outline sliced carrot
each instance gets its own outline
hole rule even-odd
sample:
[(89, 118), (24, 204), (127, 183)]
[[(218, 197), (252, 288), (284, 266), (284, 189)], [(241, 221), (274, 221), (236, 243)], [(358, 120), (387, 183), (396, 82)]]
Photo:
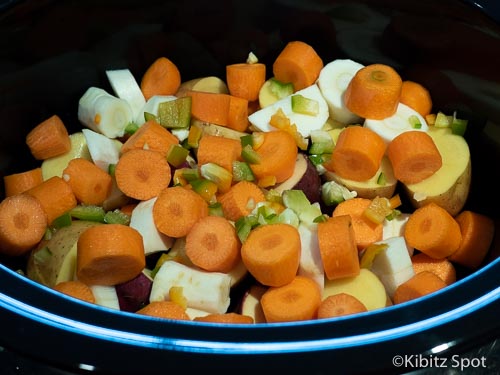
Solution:
[(465, 210), (458, 214), (455, 218), (460, 227), (462, 238), (459, 248), (448, 257), (449, 260), (456, 263), (474, 270), (479, 267), (485, 258), (492, 243), (495, 233), (495, 225), (493, 220), (489, 217), (469, 210)]
[(254, 324), (254, 319), (250, 316), (232, 312), (227, 313), (214, 313), (203, 316), (195, 317), (192, 321), (205, 322), (215, 323), (232, 324)]
[(4, 176), (5, 197), (11, 196), (22, 193), (35, 186), (43, 182), (42, 169), (39, 167), (22, 172), (12, 174)]
[(165, 319), (180, 320), (191, 320), (185, 309), (176, 303), (171, 301), (153, 301), (148, 304), (140, 309), (135, 313), (149, 316)]
[(248, 119), (249, 111), (249, 104), (248, 100), (234, 96), (230, 96), (230, 101), (229, 110), (228, 114), (227, 127), (237, 131), (244, 132), (247, 130), (249, 123)]
[(240, 242), (234, 226), (226, 218), (219, 216), (206, 216), (197, 221), (186, 236), (185, 250), (186, 254), (193, 264), (205, 270), (210, 271), (227, 273), (233, 269), (241, 259), (240, 254), (241, 243)]
[(445, 282), (438, 276), (432, 272), (428, 271), (422, 271), (397, 287), (393, 297), (393, 303), (398, 304), (419, 298), (437, 291), (447, 286)]
[(33, 196), (39, 200), (47, 216), (47, 221), (49, 225), (57, 218), (76, 206), (78, 202), (74, 193), (70, 185), (61, 177), (57, 176), (53, 176), (34, 187), (26, 191), (25, 193)]
[(344, 98), (345, 106), (352, 112), (363, 118), (374, 119), (383, 119), (391, 116), (396, 112), (400, 97), (402, 86), (402, 79), (395, 69), (385, 64), (371, 64), (362, 68), (353, 76), (344, 93)]
[(424, 117), (430, 114), (432, 109), (432, 99), (430, 94), (428, 90), (424, 86), (419, 83), (412, 81), (406, 80), (402, 82), (402, 86), (400, 98), (400, 102), (408, 106), (416, 111)]
[(232, 221), (237, 221), (238, 219), (251, 213), (258, 203), (266, 200), (265, 196), (261, 188), (254, 183), (249, 181), (240, 181), (230, 187), (228, 191), (220, 196), (219, 196), (218, 201), (220, 202), (225, 217)]
[(91, 288), (86, 284), (78, 280), (72, 280), (68, 281), (64, 281), (58, 283), (52, 288), (60, 292), (70, 296), (84, 301), (90, 303), (95, 303), (95, 297), (93, 293)]
[(337, 142), (334, 147), (330, 161), (324, 164), (325, 168), (339, 175), (340, 177), (356, 181), (366, 181), (373, 177), (379, 169), (381, 162), (386, 150), (386, 145), (383, 139), (375, 132), (368, 128), (360, 126), (349, 126), (340, 133)]
[(155, 151), (157, 151), (166, 156), (168, 153), (172, 145), (179, 144), (179, 139), (167, 129), (154, 120), (148, 120), (133, 134), (124, 142), (121, 148), (121, 153), (123, 154), (132, 149), (145, 149)]
[(67, 166), (63, 171), (63, 179), (68, 182), (78, 201), (84, 204), (93, 205), (102, 205), (111, 192), (113, 180), (110, 174), (106, 172), (89, 160), (82, 158), (75, 158), (70, 160)]
[(320, 253), (326, 277), (330, 280), (356, 276), (360, 273), (360, 266), (358, 250), (351, 216), (346, 214), (330, 217), (325, 221), (318, 223), (317, 233)]
[(295, 140), (291, 134), (285, 131), (277, 130), (263, 133), (263, 143), (255, 150), (259, 157), (259, 162), (254, 164), (249, 164), (252, 170), (257, 179), (261, 179), (267, 177), (276, 176), (276, 183), (282, 182), (289, 178), (293, 173), (298, 152), (297, 146)]
[(430, 257), (424, 253), (419, 253), (412, 256), (411, 260), (415, 274), (424, 271), (429, 271), (434, 273), (438, 276), (448, 285), (450, 285), (456, 281), (456, 270), (453, 264), (449, 260), (445, 258), (441, 259), (435, 259)]
[(262, 63), (238, 63), (234, 64), (226, 65), (226, 81), (230, 95), (245, 99), (248, 101), (255, 101), (258, 99), (260, 90), (266, 79), (266, 65)]
[(319, 306), (318, 311), (318, 319), (322, 319), (335, 317), (355, 314), (368, 311), (365, 305), (358, 299), (352, 295), (345, 293), (338, 293), (327, 297), (323, 300)]
[(175, 95), (181, 84), (181, 74), (176, 64), (166, 57), (160, 57), (153, 62), (153, 63), (146, 71), (141, 79), (140, 88), (146, 100), (156, 95)]
[(447, 257), (454, 253), (459, 247), (462, 240), (460, 226), (453, 216), (440, 206), (434, 203), (429, 203), (415, 210), (411, 215), (405, 225), (404, 232), (404, 236), (406, 241), (409, 246), (419, 250), (434, 259), (442, 259)]
[(171, 169), (165, 157), (160, 153), (155, 151), (140, 149), (135, 149), (127, 152), (120, 157), (115, 169), (115, 175), (117, 186), (123, 193), (129, 197), (140, 200), (147, 200), (157, 196), (160, 192), (168, 186), (171, 180)]
[(442, 158), (440, 153), (431, 136), (426, 132), (414, 130), (416, 131), (407, 131), (400, 134), (393, 139), (389, 144), (387, 148), (387, 155), (392, 165), (395, 178), (406, 184), (412, 184), (417, 183), (433, 175), (442, 165)]
[(320, 72), (324, 65), (321, 58), (310, 44), (300, 41), (290, 41), (282, 50), (273, 63), (273, 76), (279, 81), (287, 83), (292, 82), (295, 92), (311, 85), (316, 81), (319, 76)]
[(165, 189), (159, 194), (153, 208), (153, 217), (156, 227), (161, 233), (174, 238), (178, 238), (186, 236), (197, 221), (208, 215), (208, 203), (198, 194), (192, 190), (181, 186), (173, 186)]
[(34, 158), (38, 160), (42, 160), (61, 155), (70, 151), (71, 145), (70, 137), (66, 128), (59, 116), (53, 115), (39, 124), (28, 133), (26, 137), (26, 142)]
[(196, 154), (198, 165), (200, 166), (207, 163), (215, 163), (232, 173), (233, 162), (241, 159), (242, 144), (239, 140), (229, 138), (221, 136), (210, 135), (206, 134), (201, 137)]
[(317, 318), (317, 313), (321, 300), (321, 295), (320, 290), (316, 282), (307, 277), (301, 276), (296, 276), (288, 283), (279, 287), (270, 287), (263, 295), (260, 301), (264, 314), (267, 323), (282, 322), (301, 321), (315, 319)]
[(192, 98), (191, 113), (194, 118), (198, 120), (223, 126), (227, 126), (231, 99), (229, 94), (194, 91), (190, 90), (185, 93)]
[(241, 255), (244, 265), (257, 281), (266, 286), (282, 286), (291, 282), (296, 275), (299, 266), (301, 247), (300, 237), (297, 228), (289, 224), (279, 223), (259, 226), (252, 230), (247, 238), (241, 247)]
[(350, 215), (352, 220), (352, 227), (354, 231), (358, 251), (362, 250), (374, 242), (382, 240), (383, 230), (383, 225), (374, 223), (364, 215), (365, 210), (369, 207), (372, 201), (366, 198), (357, 197), (343, 201), (338, 204), (332, 212), (332, 216)]
[(25, 254), (41, 241), (46, 231), (47, 225), (47, 217), (42, 205), (35, 197), (25, 194), (18, 194), (5, 198), (0, 204), (0, 252), (10, 256), (17, 256)]
[(76, 273), (78, 279), (88, 285), (116, 285), (130, 280), (137, 276), (145, 268), (145, 256), (144, 252), (143, 239), (140, 233), (135, 229), (126, 225), (118, 224), (106, 224), (91, 227), (82, 232), (79, 237), (77, 243), (77, 250)]

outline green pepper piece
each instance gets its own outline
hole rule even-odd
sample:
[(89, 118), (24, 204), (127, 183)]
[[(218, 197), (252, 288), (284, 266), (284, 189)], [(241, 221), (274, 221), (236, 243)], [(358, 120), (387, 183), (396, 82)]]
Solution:
[(171, 129), (175, 129), (188, 128), (190, 124), (191, 116), (191, 100), (192, 100), (190, 96), (186, 96), (169, 101), (163, 102), (158, 105), (158, 121), (163, 127)]

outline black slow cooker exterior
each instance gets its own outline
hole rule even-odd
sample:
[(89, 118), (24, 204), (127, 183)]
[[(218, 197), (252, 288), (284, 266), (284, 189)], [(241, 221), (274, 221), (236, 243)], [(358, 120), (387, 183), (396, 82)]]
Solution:
[[(435, 108), (470, 119), (466, 135), (473, 159), (473, 180), (467, 207), (499, 220), (496, 181), (500, 159), (500, 75), (498, 55), (500, 48), (500, 27), (489, 1), (483, 7), (460, 1), (408, 1), (386, 0), (360, 1), (294, 0), (241, 2), (235, 0), (209, 1), (39, 1), (9, 2), (0, 15), (0, 166), (3, 176), (36, 165), (23, 141), (30, 128), (56, 112), (72, 132), (81, 129), (76, 116), (77, 100), (90, 85), (106, 88), (105, 69), (128, 68), (139, 78), (156, 57), (167, 56), (179, 65), (183, 80), (209, 75), (224, 76), (226, 64), (244, 61), (250, 50), (269, 66), (287, 41), (302, 40), (311, 44), (327, 63), (336, 58), (350, 58), (364, 64), (381, 62), (393, 65), (406, 78), (421, 82), (432, 91)], [(32, 374), (56, 373), (151, 374), (172, 371), (236, 371), (240, 373), (302, 371), (312, 374), (397, 373), (416, 371), (418, 366), (427, 371), (460, 370), (460, 364), (485, 374), (498, 372), (498, 353), (492, 350), (500, 332), (500, 244), (497, 236), (482, 269), (473, 273), (458, 269), (461, 279), (453, 285), (420, 300), (354, 316), (322, 321), (229, 327), (188, 322), (166, 322), (77, 302), (31, 281), (18, 272), (24, 260), (2, 258), (0, 268), (0, 346), (4, 348), (5, 373)], [(471, 350), (487, 346), (483, 367), (479, 357), (470, 357)]]

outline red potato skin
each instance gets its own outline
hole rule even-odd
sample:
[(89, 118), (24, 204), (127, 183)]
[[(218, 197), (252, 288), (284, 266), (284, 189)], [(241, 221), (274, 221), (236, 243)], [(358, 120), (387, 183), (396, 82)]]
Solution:
[(149, 297), (152, 286), (152, 280), (142, 272), (138, 276), (131, 280), (121, 284), (116, 285), (115, 287), (118, 297), (120, 310), (130, 312), (135, 312), (149, 303)]

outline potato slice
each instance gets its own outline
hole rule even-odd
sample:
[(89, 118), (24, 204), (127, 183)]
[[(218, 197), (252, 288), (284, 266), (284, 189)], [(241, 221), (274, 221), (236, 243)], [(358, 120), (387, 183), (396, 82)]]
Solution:
[(470, 151), (466, 140), (461, 136), (452, 134), (450, 129), (446, 128), (435, 128), (431, 127), (428, 133), (433, 139), (442, 157), (442, 166), (435, 174), (421, 182), (414, 184), (403, 185), (405, 191), (414, 207), (418, 208), (428, 203), (433, 202), (444, 208), (453, 216), (459, 213), (462, 209), (467, 199), (469, 192), (471, 180), (471, 164)]
[(29, 257), (27, 265), (27, 277), (31, 279), (47, 286), (52, 287), (58, 283), (64, 281), (72, 280), (74, 278), (76, 263), (77, 242), (80, 235), (86, 229), (96, 225), (100, 225), (102, 223), (86, 221), (74, 221), (71, 225), (59, 229), (52, 235), (50, 239), (42, 241), (37, 248), (32, 251)]

